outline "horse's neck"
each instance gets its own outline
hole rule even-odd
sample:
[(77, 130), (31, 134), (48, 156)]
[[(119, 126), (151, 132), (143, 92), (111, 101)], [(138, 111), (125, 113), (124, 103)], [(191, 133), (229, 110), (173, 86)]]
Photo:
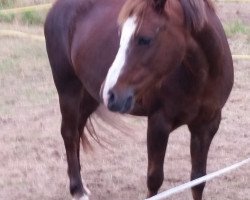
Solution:
[[(209, 69), (209, 76), (214, 79), (215, 79), (221, 74), (223, 59), (225, 53), (225, 49), (223, 43), (223, 37), (220, 36), (224, 33), (221, 31), (219, 27), (216, 27), (217, 29), (208, 24), (204, 26), (204, 27), (201, 31), (193, 36), (194, 40), (196, 41), (204, 55), (205, 55)], [(217, 32), (222, 32), (221, 35)]]
[(191, 37), (188, 41), (188, 44), (185, 56), (182, 62), (182, 64), (186, 70), (190, 71), (193, 77), (199, 82), (196, 83), (200, 84), (203, 82), (205, 82), (208, 76), (209, 70), (209, 65), (207, 61), (207, 58), (204, 52), (198, 43), (192, 38)]

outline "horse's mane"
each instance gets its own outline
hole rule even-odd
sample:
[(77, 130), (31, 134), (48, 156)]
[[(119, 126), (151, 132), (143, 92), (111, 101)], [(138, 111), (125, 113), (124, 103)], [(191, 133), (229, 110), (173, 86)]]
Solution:
[[(184, 19), (184, 23), (188, 29), (195, 31), (200, 31), (206, 21), (207, 17), (206, 15), (205, 6), (208, 6), (211, 10), (215, 10), (214, 9), (213, 3), (209, 0), (178, 0), (180, 1), (174, 0), (167, 0), (167, 2), (164, 9), (167, 11), (173, 8), (173, 6), (179, 3), (181, 5), (183, 12)], [(143, 14), (146, 7), (146, 6), (154, 4), (155, 0), (127, 0), (122, 9), (119, 16), (118, 20), (119, 24), (121, 24), (132, 14), (136, 14), (140, 19)]]
[(206, 9), (205, 11), (205, 6), (207, 6), (214, 11), (214, 7), (211, 1), (209, 0), (180, 0), (181, 5), (182, 5), (185, 21), (185, 25), (191, 30), (197, 31), (201, 30), (207, 20)]

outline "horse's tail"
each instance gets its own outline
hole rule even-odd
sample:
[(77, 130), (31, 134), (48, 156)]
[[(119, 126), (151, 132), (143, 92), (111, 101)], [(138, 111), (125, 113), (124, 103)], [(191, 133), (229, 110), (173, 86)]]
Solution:
[(121, 115), (122, 114), (112, 113), (109, 111), (103, 106), (99, 106), (97, 110), (89, 117), (85, 126), (83, 133), (81, 133), (81, 138), (82, 144), (84, 151), (88, 152), (89, 151), (93, 151), (94, 149), (91, 141), (95, 141), (97, 144), (103, 148), (108, 149), (108, 145), (109, 147), (111, 143), (111, 138), (115, 138), (114, 132), (118, 131), (128, 136), (131, 136), (131, 133), (134, 131), (132, 127), (127, 125), (126, 119), (122, 118)]

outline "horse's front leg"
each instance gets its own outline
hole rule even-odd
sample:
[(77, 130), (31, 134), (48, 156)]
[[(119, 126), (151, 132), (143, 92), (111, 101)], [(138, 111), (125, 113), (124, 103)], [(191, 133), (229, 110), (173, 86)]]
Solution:
[(148, 172), (147, 177), (148, 197), (150, 197), (156, 195), (159, 189), (162, 184), (164, 177), (163, 167), (166, 148), (169, 134), (170, 130), (168, 122), (167, 124), (162, 113), (156, 113), (148, 117), (147, 143), (148, 155)]
[[(221, 111), (217, 111), (211, 119), (205, 119), (201, 117), (199, 117), (189, 125), (188, 126), (191, 133), (191, 160), (192, 164), (191, 179), (192, 180), (196, 179), (202, 176), (206, 175), (207, 156), (208, 154), (209, 148), (212, 140), (219, 127), (219, 126), (221, 119)], [(192, 188), (192, 192), (193, 198), (195, 200), (201, 200), (202, 198), (202, 194), (205, 186), (205, 182), (201, 184)]]

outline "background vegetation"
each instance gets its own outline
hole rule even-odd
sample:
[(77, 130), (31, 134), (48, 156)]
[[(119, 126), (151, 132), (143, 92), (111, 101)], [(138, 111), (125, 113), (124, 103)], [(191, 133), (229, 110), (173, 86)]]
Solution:
[(249, 26), (243, 22), (239, 20), (235, 20), (237, 21), (233, 21), (229, 23), (225, 23), (224, 26), (225, 31), (228, 37), (235, 36), (233, 35), (240, 34), (244, 34), (250, 36), (250, 26)]
[(2, 8), (6, 8), (19, 7), (23, 6), (36, 5), (38, 4), (49, 3), (53, 2), (53, 0), (0, 0), (0, 6), (1, 10)]
[[(47, 14), (47, 10), (44, 9), (40, 10), (32, 10), (33, 9), (20, 13), (18, 13), (12, 12), (4, 14), (0, 12), (0, 22), (11, 23), (15, 23), (15, 22), (27, 25), (42, 25), (45, 19), (45, 17)], [(35, 5), (47, 3), (51, 3), (54, 1), (50, 0), (24, 0), (20, 1), (16, 0), (0, 0), (0, 9), (18, 8), (19, 7)]]

